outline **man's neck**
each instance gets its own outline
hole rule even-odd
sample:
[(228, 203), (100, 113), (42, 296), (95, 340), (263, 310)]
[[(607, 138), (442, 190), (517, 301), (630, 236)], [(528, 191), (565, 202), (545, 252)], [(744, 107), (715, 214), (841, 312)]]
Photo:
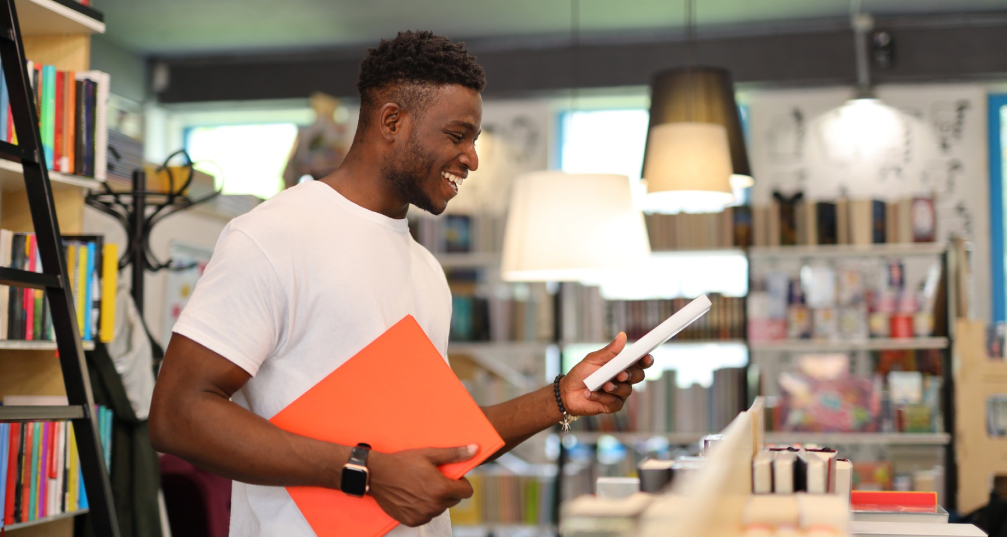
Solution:
[(392, 185), (383, 179), (380, 170), (362, 164), (361, 160), (347, 155), (346, 159), (340, 167), (331, 174), (320, 180), (334, 189), (347, 199), (356, 204), (366, 209), (389, 217), (398, 219), (405, 218), (408, 210), (408, 204), (400, 199)]

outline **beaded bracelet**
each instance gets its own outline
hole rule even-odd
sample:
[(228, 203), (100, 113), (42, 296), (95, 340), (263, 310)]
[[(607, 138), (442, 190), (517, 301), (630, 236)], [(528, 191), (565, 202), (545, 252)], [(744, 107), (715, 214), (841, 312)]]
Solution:
[(559, 384), (560, 380), (564, 375), (559, 373), (554, 380), (554, 393), (556, 401), (560, 411), (563, 416), (563, 420), (559, 422), (562, 427), (562, 431), (566, 432), (570, 430), (570, 425), (580, 417), (578, 416), (573, 416), (569, 415), (565, 408), (561, 397)]

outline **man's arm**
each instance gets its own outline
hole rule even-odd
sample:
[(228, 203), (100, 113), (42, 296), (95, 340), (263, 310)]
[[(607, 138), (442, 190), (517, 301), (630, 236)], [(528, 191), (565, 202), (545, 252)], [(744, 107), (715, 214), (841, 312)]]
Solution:
[[(653, 364), (653, 358), (648, 355), (623, 372), (597, 392), (592, 392), (584, 386), (584, 379), (622, 351), (626, 342), (625, 334), (620, 333), (608, 346), (590, 354), (574, 367), (560, 382), (561, 397), (568, 414), (572, 416), (587, 416), (616, 412), (621, 409), (625, 400), (632, 392), (632, 385), (641, 382), (645, 377), (644, 370)], [(499, 404), (482, 408), (484, 413), (507, 444), (493, 456), (497, 456), (508, 451), (535, 434), (554, 425), (564, 419), (555, 398), (553, 384), (538, 390)]]
[[(274, 486), (313, 486), (339, 489), (342, 466), (349, 460), (351, 448), (286, 432), (229, 400), (250, 378), (249, 374), (222, 356), (183, 336), (173, 334), (154, 391), (150, 415), (150, 439), (156, 450), (176, 455), (200, 467), (225, 477), (252, 484)], [(390, 454), (372, 451), (368, 460), (372, 495), (385, 512), (403, 524), (414, 526), (423, 524), (473, 493), (467, 480), (450, 480), (437, 470), (438, 465), (469, 459), (476, 451), (470, 447), (409, 450)]]

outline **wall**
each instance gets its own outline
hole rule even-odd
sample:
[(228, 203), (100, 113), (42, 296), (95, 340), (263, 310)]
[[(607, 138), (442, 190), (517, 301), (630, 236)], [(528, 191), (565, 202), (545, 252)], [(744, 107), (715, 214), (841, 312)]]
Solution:
[[(752, 193), (753, 204), (767, 204), (774, 189), (787, 193), (803, 190), (811, 200), (833, 199), (844, 193), (850, 197), (888, 199), (933, 194), (937, 201), (938, 241), (958, 234), (972, 241), (973, 280), (972, 315), (989, 321), (991, 315), (990, 280), (989, 165), (986, 126), (987, 93), (984, 86), (973, 84), (941, 85), (885, 85), (877, 88), (877, 97), (894, 109), (879, 115), (861, 114), (855, 109), (836, 110), (854, 95), (851, 88), (831, 88), (763, 91), (746, 95), (750, 112), (750, 157), (756, 183)], [(864, 128), (849, 128), (858, 124)]]
[(145, 59), (122, 48), (102, 35), (94, 35), (91, 39), (91, 68), (109, 73), (111, 77), (111, 92), (118, 95), (139, 103), (145, 102), (148, 98), (147, 71)]

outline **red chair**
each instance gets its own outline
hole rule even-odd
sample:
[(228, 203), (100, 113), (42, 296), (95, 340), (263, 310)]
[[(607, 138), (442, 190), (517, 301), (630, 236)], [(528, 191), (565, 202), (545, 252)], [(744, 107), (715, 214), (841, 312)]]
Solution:
[(216, 475), (196, 467), (180, 458), (170, 455), (162, 455), (160, 459), (162, 486), (172, 535), (178, 537), (228, 537), (231, 506), (231, 480)]

